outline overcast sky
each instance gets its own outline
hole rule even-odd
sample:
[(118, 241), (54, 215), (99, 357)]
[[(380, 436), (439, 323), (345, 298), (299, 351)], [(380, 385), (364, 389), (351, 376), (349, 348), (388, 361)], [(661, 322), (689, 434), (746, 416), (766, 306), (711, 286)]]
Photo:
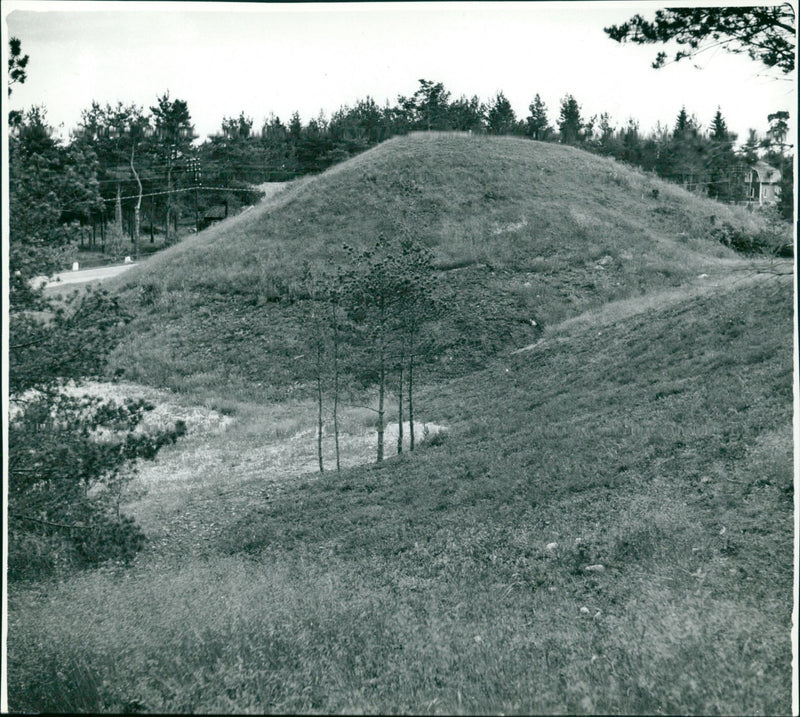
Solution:
[(26, 84), (15, 86), (8, 109), (45, 104), (50, 123), (70, 131), (93, 101), (134, 103), (147, 108), (164, 92), (187, 101), (197, 131), (202, 137), (219, 130), (223, 116), (237, 116), (243, 110), (259, 127), (272, 112), (286, 121), (295, 109), (305, 122), (322, 111), (328, 116), (339, 107), (370, 95), (380, 104), (414, 92), (420, 78), (443, 82), (454, 98), (464, 93), (488, 100), (502, 89), (520, 118), (538, 91), (548, 106), (551, 122), (556, 121), (561, 97), (573, 93), (586, 116), (608, 111), (617, 125), (634, 116), (646, 132), (659, 121), (672, 126), (682, 104), (707, 127), (719, 105), (730, 127), (744, 140), (749, 127), (765, 133), (768, 114), (782, 108), (796, 114), (795, 82), (745, 57), (714, 49), (697, 58), (702, 70), (686, 59), (656, 71), (649, 66), (660, 47), (620, 45), (606, 37), (603, 27), (622, 22), (638, 12), (650, 17), (663, 3), (630, 2), (394, 3), (323, 4), (116, 2), (40, 2), (4, 0), (4, 53), (9, 35), (18, 37), (30, 59)]

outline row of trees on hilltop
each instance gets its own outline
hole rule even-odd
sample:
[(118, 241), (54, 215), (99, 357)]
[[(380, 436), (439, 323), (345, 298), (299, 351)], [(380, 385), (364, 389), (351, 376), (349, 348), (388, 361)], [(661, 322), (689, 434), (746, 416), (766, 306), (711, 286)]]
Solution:
[(278, 180), (322, 170), (391, 137), (414, 131), (454, 131), (481, 134), (514, 136), (573, 145), (622, 160), (723, 201), (746, 201), (750, 198), (745, 176), (758, 159), (762, 158), (782, 172), (783, 182), (780, 210), (785, 218), (791, 218), (793, 209), (792, 159), (787, 142), (788, 112), (768, 114), (769, 129), (763, 138), (753, 129), (741, 149), (734, 149), (739, 138), (730, 131), (720, 109), (706, 130), (694, 116), (681, 107), (671, 128), (660, 125), (648, 133), (642, 132), (638, 122), (632, 119), (617, 127), (608, 113), (584, 117), (580, 103), (569, 93), (561, 100), (557, 117), (551, 119), (547, 105), (536, 93), (525, 117), (519, 119), (502, 91), (488, 102), (482, 102), (477, 96), (453, 98), (443, 84), (421, 79), (414, 95), (398, 97), (396, 104), (380, 106), (370, 97), (337, 110), (328, 121), (322, 114), (303, 125), (295, 112), (287, 127), (275, 116), (265, 123), (260, 134), (253, 132), (253, 122), (242, 113), (237, 119), (225, 118), (221, 132), (199, 149), (208, 154), (208, 164), (225, 165), (223, 182), (235, 177), (239, 182)]
[[(534, 95), (525, 117), (519, 119), (502, 91), (487, 103), (474, 96), (453, 98), (443, 84), (423, 79), (414, 93), (381, 106), (369, 97), (338, 109), (328, 119), (322, 114), (304, 124), (296, 111), (286, 124), (273, 115), (258, 130), (248, 116), (224, 117), (219, 131), (198, 146), (188, 103), (165, 92), (148, 110), (133, 104), (101, 105), (95, 101), (85, 110), (68, 143), (57, 141), (47, 124), (45, 110), (39, 107), (10, 116), (10, 183), (22, 192), (51, 198), (37, 204), (55, 213), (63, 226), (77, 222), (84, 230), (74, 235), (112, 255), (136, 254), (173, 242), (180, 231), (202, 228), (205, 211), (224, 204), (231, 212), (257, 199), (256, 185), (319, 172), (389, 138), (415, 131), (452, 131), (512, 136), (573, 145), (616, 158), (723, 201), (747, 201), (750, 189), (743, 178), (759, 158), (780, 169), (783, 180), (780, 209), (785, 219), (793, 213), (793, 182), (791, 147), (787, 142), (788, 112), (769, 114), (769, 129), (763, 138), (752, 130), (740, 149), (719, 109), (707, 130), (683, 107), (670, 127), (660, 125), (645, 134), (633, 118), (618, 127), (608, 113), (586, 117), (576, 97), (566, 94), (554, 118), (539, 94)], [(16, 202), (17, 215), (21, 217), (25, 202)]]

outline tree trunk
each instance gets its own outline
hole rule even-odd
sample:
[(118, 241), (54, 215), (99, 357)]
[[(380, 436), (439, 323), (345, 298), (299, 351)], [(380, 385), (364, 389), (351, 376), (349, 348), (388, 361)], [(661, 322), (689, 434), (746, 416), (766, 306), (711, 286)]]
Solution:
[(123, 231), (122, 226), (122, 216), (121, 193), (121, 188), (119, 182), (117, 185), (117, 190), (115, 206), (115, 221), (121, 233)]
[(140, 212), (142, 200), (143, 187), (138, 174), (135, 169), (134, 162), (134, 158), (135, 144), (131, 151), (131, 168), (138, 186), (138, 198), (134, 210), (134, 224), (133, 228), (134, 234), (134, 255), (137, 260), (139, 259), (140, 233)]
[(381, 362), (379, 394), (377, 437), (377, 462), (382, 462), (384, 454), (384, 406), (385, 384), (385, 375), (383, 362)]
[(403, 357), (401, 354), (401, 360), (399, 369), (398, 390), (398, 426), (397, 449), (397, 453), (401, 455), (403, 448), (403, 377)]
[(165, 240), (164, 242), (165, 246), (169, 246), (171, 237), (170, 232), (170, 227), (172, 211), (172, 173), (171, 154), (168, 169), (167, 206), (166, 211), (165, 234)]
[(338, 474), (340, 471), (340, 459), (339, 438), (338, 415), (339, 381), (338, 352), (338, 345), (339, 341), (338, 330), (338, 318), (337, 303), (334, 301), (332, 305), (333, 319), (333, 360), (334, 382), (333, 409), (333, 417), (336, 459), (336, 469)]
[(413, 333), (410, 338), (409, 355), (408, 384), (408, 412), (410, 428), (410, 451), (414, 451), (415, 443), (414, 418), (413, 413), (413, 377), (414, 355)]
[(381, 320), (379, 340), (379, 394), (378, 415), (377, 438), (378, 443), (377, 448), (377, 462), (382, 462), (384, 454), (384, 410), (385, 388), (385, 363), (384, 332), (383, 320)]
[(317, 339), (316, 359), (317, 361), (317, 383), (318, 405), (317, 449), (320, 474), (324, 472), (322, 444), (323, 422), (323, 402), (322, 379), (322, 361), (321, 330), (321, 321), (319, 321), (316, 328), (318, 332)]

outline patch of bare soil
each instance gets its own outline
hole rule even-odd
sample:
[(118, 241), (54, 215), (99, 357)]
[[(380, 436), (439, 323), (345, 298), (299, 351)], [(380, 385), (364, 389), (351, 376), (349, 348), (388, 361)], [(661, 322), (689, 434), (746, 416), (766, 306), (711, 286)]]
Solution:
[(167, 391), (152, 388), (128, 382), (106, 382), (90, 381), (77, 386), (73, 384), (65, 388), (67, 392), (74, 395), (87, 395), (120, 402), (126, 399), (139, 399), (146, 400), (154, 406), (153, 410), (145, 413), (142, 426), (145, 430), (151, 429), (158, 430), (171, 428), (178, 421), (183, 421), (189, 434), (197, 433), (222, 432), (233, 422), (232, 418), (207, 407), (199, 406), (188, 406), (181, 403), (177, 397)]

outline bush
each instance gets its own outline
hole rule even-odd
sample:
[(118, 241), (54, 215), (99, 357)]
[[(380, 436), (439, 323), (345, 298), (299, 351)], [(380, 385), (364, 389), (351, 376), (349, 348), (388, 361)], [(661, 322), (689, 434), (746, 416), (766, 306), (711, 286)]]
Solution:
[(711, 236), (722, 244), (741, 253), (748, 254), (762, 253), (766, 245), (764, 238), (761, 232), (754, 234), (750, 234), (727, 223), (724, 223), (711, 230)]
[(59, 534), (38, 534), (21, 530), (12, 524), (8, 531), (7, 578), (12, 581), (40, 579), (65, 572), (77, 564), (75, 549), (66, 536)]
[(12, 528), (9, 532), (9, 577), (15, 579), (45, 577), (71, 568), (91, 566), (110, 560), (129, 562), (144, 545), (145, 537), (133, 520), (120, 512), (124, 491), (135, 470), (137, 459), (153, 459), (162, 446), (174, 442), (187, 431), (185, 423), (179, 422), (173, 429), (145, 432), (139, 429), (145, 413), (154, 408), (145, 402), (129, 400), (120, 404), (86, 396), (79, 397), (50, 392), (30, 396), (9, 422), (9, 443), (14, 447), (9, 457), (8, 504)]
[(780, 257), (791, 258), (794, 254), (790, 226), (780, 218), (774, 209), (770, 209), (765, 212), (767, 222), (765, 228), (755, 232), (748, 232), (725, 222), (711, 229), (710, 236), (724, 245), (744, 254), (769, 254)]
[(116, 519), (103, 516), (95, 520), (90, 530), (80, 531), (74, 540), (77, 552), (84, 564), (89, 565), (95, 565), (110, 560), (120, 561), (128, 564), (144, 546), (146, 537), (141, 529), (132, 518), (125, 516), (120, 516)]
[(448, 437), (448, 432), (442, 429), (432, 433), (426, 424), (423, 429), (423, 435), (419, 445), (420, 448), (433, 447), (444, 445)]
[(139, 304), (143, 307), (153, 306), (159, 298), (162, 292), (161, 286), (152, 282), (150, 282), (139, 286)]

